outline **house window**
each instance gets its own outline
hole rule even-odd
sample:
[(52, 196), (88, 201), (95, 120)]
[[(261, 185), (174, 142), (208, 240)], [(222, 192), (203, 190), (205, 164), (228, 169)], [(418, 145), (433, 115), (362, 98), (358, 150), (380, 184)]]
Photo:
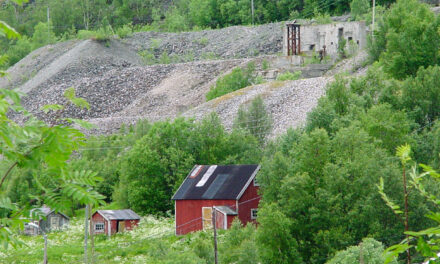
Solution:
[(253, 181), (253, 185), (256, 186), (260, 186), (256, 178), (256, 176)]
[(251, 209), (251, 219), (256, 219), (257, 217), (258, 209)]
[(315, 45), (313, 44), (309, 46), (309, 50), (312, 51), (315, 49)]
[(96, 223), (95, 224), (95, 231), (98, 232), (104, 232), (104, 223), (102, 222), (98, 222)]

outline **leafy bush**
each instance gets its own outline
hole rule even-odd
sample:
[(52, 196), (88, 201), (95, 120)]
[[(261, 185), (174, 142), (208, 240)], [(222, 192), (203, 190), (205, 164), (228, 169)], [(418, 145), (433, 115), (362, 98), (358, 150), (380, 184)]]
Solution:
[(327, 24), (332, 23), (332, 21), (331, 16), (327, 13), (321, 14), (323, 13), (315, 12), (316, 14), (314, 18), (317, 24)]
[(300, 79), (302, 74), (302, 72), (301, 71), (298, 71), (294, 72), (286, 72), (278, 75), (276, 79), (278, 81), (296, 80)]
[(95, 32), (94, 31), (86, 30), (79, 30), (77, 34), (77, 38), (82, 39), (89, 39), (94, 38), (95, 34)]
[[(337, 252), (333, 258), (329, 261), (325, 263), (330, 264), (345, 264), (362, 263), (361, 260), (362, 258), (363, 263), (374, 264), (383, 264), (385, 260), (383, 255), (384, 247), (381, 242), (377, 241), (372, 238), (366, 238), (357, 246), (353, 246), (349, 247), (345, 250)], [(398, 263), (395, 260), (391, 263), (396, 264)]]
[(116, 33), (121, 39), (124, 38), (132, 36), (133, 32), (132, 31), (132, 27), (131, 29), (130, 25), (124, 25), (124, 26), (117, 29), (116, 32)]
[(34, 31), (34, 33), (32, 37), (32, 49), (36, 49), (43, 46), (54, 43), (57, 41), (55, 34), (52, 29), (52, 25), (50, 24), (44, 23), (40, 22), (35, 26)]
[(350, 4), (351, 15), (353, 20), (360, 20), (362, 19), (364, 14), (368, 13), (370, 8), (370, 2), (367, 0), (353, 0)]
[(149, 50), (142, 50), (144, 51), (140, 51), (139, 54), (142, 58), (143, 63), (146, 65), (152, 65), (158, 63), (158, 61), (153, 53)]
[(234, 122), (234, 127), (239, 128), (246, 129), (251, 134), (258, 139), (260, 143), (264, 143), (266, 138), (271, 131), (273, 122), (271, 114), (267, 111), (262, 98), (258, 96), (251, 102), (250, 106), (245, 110), (242, 104), (238, 110), (237, 117)]
[(345, 47), (346, 49), (347, 40), (343, 37), (339, 39), (338, 44), (337, 50), (338, 52), (339, 58), (342, 59), (346, 58), (347, 54), (346, 53)]
[(215, 86), (211, 87), (210, 91), (205, 95), (208, 101), (226, 94), (243, 88), (252, 84), (254, 79), (253, 74), (255, 70), (255, 66), (253, 63), (249, 63), (245, 70), (238, 67), (233, 69), (231, 73), (224, 76), (218, 79)]
[(170, 64), (171, 62), (171, 60), (166, 51), (164, 51), (161, 55), (159, 59), (159, 63), (162, 64)]
[(23, 37), (17, 40), (16, 44), (10, 47), (7, 53), (9, 65), (13, 65), (19, 61), (32, 51), (32, 44), (28, 37), (24, 36)]
[(197, 43), (202, 46), (206, 46), (207, 45), (209, 41), (208, 38), (204, 37), (200, 38), (202, 39), (197, 40)]
[(103, 42), (107, 43), (110, 39), (113, 34), (112, 29), (108, 26), (106, 27), (102, 27), (95, 31), (85, 30), (79, 30), (77, 36), (80, 39), (91, 39), (95, 40), (99, 42)]
[(270, 64), (265, 58), (262, 62), (262, 69), (264, 70), (268, 70), (270, 68)]
[(113, 34), (112, 28), (109, 26), (99, 28), (95, 33), (95, 36), (91, 39), (93, 39), (99, 42), (103, 42), (107, 44)]
[(383, 21), (379, 21), (378, 25), (379, 27), (375, 35), (375, 40), (370, 46), (370, 55), (376, 59), (382, 56), (381, 61), (384, 66), (384, 70), (395, 78), (402, 79), (408, 76), (415, 76), (420, 67), (425, 67), (439, 63), (440, 56), (438, 51), (440, 47), (440, 35), (438, 31), (440, 24), (440, 18), (435, 16), (428, 6), (415, 0), (398, 0), (388, 11), (385, 16)]
[(166, 13), (165, 18), (163, 22), (160, 26), (162, 29), (168, 32), (177, 32), (186, 31), (190, 29), (186, 18), (181, 12), (179, 9), (174, 6), (171, 6)]

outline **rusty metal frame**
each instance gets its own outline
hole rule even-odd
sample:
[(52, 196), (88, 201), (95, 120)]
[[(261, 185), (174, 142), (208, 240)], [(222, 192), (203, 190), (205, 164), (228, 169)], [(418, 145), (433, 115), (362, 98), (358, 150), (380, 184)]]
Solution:
[(301, 52), (301, 48), (300, 39), (301, 41), (300, 35), (301, 37), (300, 30), (300, 25), (295, 23), (292, 23), (286, 24), (287, 28), (287, 54), (288, 56), (295, 55), (299, 55)]

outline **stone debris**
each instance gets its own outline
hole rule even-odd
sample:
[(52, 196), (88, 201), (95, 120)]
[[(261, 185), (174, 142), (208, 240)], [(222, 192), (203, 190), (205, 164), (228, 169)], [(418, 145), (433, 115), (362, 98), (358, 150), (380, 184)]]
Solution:
[(200, 120), (211, 112), (216, 112), (220, 117), (227, 129), (231, 129), (238, 109), (243, 104), (247, 105), (258, 96), (263, 97), (267, 110), (271, 113), (273, 120), (273, 127), (272, 136), (283, 134), (289, 127), (296, 127), (304, 124), (308, 113), (316, 106), (319, 98), (325, 94), (325, 90), (327, 83), (333, 80), (333, 77), (319, 77), (313, 78), (281, 82), (277, 81), (249, 87), (239, 90), (227, 95), (214, 99), (184, 113), (183, 116), (188, 117), (194, 117), (198, 120)]
[[(283, 133), (288, 127), (301, 125), (305, 122), (307, 113), (316, 105), (317, 101), (325, 92), (325, 86), (333, 77), (323, 77), (283, 82), (271, 82), (246, 88), (206, 103), (205, 95), (218, 78), (228, 73), (236, 66), (243, 67), (251, 61), (255, 62), (258, 71), (262, 71), (261, 66), (263, 60), (269, 59), (282, 51), (282, 22), (264, 25), (248, 27), (238, 26), (215, 30), (207, 30), (198, 32), (174, 33), (142, 32), (123, 40), (112, 39), (108, 45), (91, 40), (70, 41), (41, 48), (33, 52), (9, 70), (11, 80), (0, 82), (0, 87), (16, 87), (20, 91), (26, 91), (27, 95), (22, 100), (23, 106), (43, 120), (51, 122), (56, 118), (54, 113), (42, 113), (41, 107), (48, 104), (58, 104), (67, 105), (60, 117), (71, 117), (87, 120), (96, 125), (96, 129), (85, 133), (113, 133), (123, 124), (132, 124), (141, 119), (147, 119), (151, 122), (175, 118), (181, 116), (199, 119), (213, 111), (217, 112), (227, 128), (230, 128), (240, 105), (248, 103), (258, 95), (262, 96), (274, 120), (273, 136)], [(138, 53), (144, 50), (152, 51), (157, 58), (164, 52), (171, 56), (183, 56), (190, 53), (193, 61), (189, 63), (145, 65)], [(77, 96), (86, 99), (90, 105), (90, 110), (79, 109), (66, 102), (63, 96), (64, 90), (74, 86)], [(273, 79), (278, 71), (274, 69), (266, 69), (266, 74)], [(10, 113), (11, 117), (19, 122), (24, 121), (18, 114)]]

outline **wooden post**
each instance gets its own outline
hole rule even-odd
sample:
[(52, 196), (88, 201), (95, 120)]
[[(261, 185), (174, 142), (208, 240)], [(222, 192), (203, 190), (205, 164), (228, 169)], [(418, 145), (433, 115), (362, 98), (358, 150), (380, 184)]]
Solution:
[(360, 245), (360, 264), (364, 264), (363, 251), (363, 242), (361, 242)]
[(216, 212), (215, 208), (213, 208), (212, 215), (213, 230), (214, 234), (214, 250), (215, 264), (218, 264), (218, 260), (217, 245), (217, 240), (216, 223)]
[(84, 241), (84, 263), (87, 264), (88, 262), (87, 251), (88, 229), (88, 218), (89, 206), (87, 203), (85, 210), (85, 224)]
[(90, 224), (90, 230), (91, 248), (91, 263), (93, 264), (94, 262), (94, 227), (92, 217), (92, 205), (89, 206)]
[(48, 263), (47, 250), (47, 235), (45, 234), (43, 234), (44, 240), (44, 257), (43, 264), (47, 264)]

